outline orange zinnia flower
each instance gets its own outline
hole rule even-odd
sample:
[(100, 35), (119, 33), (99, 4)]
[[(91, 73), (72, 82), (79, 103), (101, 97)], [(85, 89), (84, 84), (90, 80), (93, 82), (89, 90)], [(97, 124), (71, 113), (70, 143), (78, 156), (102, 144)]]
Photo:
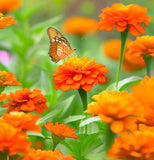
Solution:
[(100, 63), (96, 63), (94, 62), (94, 58), (91, 60), (90, 60), (85, 56), (80, 59), (77, 57), (69, 58), (71, 59), (67, 60), (61, 65), (54, 69), (55, 70), (59, 70), (51, 76), (53, 76), (53, 83), (56, 84), (55, 87), (56, 90), (61, 89), (64, 91), (66, 91), (70, 89), (70, 88), (75, 89), (79, 89), (80, 87), (84, 90), (88, 92), (91, 91), (92, 88), (94, 84), (96, 84), (95, 85), (99, 83), (101, 84), (106, 83), (106, 80), (104, 74), (108, 73), (108, 69), (103, 65)]
[(5, 14), (11, 11), (13, 11), (18, 8), (21, 4), (21, 0), (0, 0), (0, 12), (1, 12)]
[(145, 107), (142, 113), (141, 112), (139, 116), (138, 114), (137, 123), (140, 124), (144, 124), (148, 126), (154, 126), (154, 108), (152, 108), (146, 107), (148, 108)]
[(138, 36), (140, 33), (145, 34), (145, 28), (139, 23), (143, 23), (147, 28), (149, 22), (151, 21), (151, 17), (147, 15), (145, 15), (147, 12), (147, 8), (142, 7), (136, 4), (131, 4), (126, 6), (121, 3), (116, 3), (118, 4), (113, 4), (112, 7), (109, 7), (109, 6), (103, 9), (102, 10), (103, 14), (102, 12), (99, 16), (101, 19), (99, 23), (99, 30), (104, 30), (109, 31), (113, 30), (114, 26), (116, 26), (116, 30), (119, 32), (123, 32), (124, 31), (128, 28), (129, 32), (134, 36)]
[(11, 24), (15, 25), (18, 23), (13, 19), (15, 18), (10, 16), (4, 17), (4, 16), (1, 12), (0, 14), (0, 29), (4, 29), (3, 28), (11, 26)]
[(127, 160), (152, 160), (154, 157), (154, 134), (150, 132), (146, 132), (137, 131), (130, 133), (124, 133), (119, 137), (116, 138), (114, 143), (111, 149), (110, 149), (108, 153), (108, 157), (113, 158), (119, 159), (123, 159), (123, 158)]
[(44, 95), (42, 94), (40, 89), (35, 89), (32, 91), (31, 92), (28, 88), (25, 88), (18, 90), (14, 93), (10, 92), (9, 101), (7, 104), (3, 104), (2, 108), (3, 107), (9, 107), (7, 111), (7, 113), (14, 111), (36, 111), (37, 113), (42, 114), (43, 112), (43, 110), (48, 110), (46, 103), (47, 101)]
[(138, 123), (142, 123), (150, 126), (154, 126), (154, 76), (151, 77), (151, 78), (147, 76), (145, 76), (140, 83), (134, 86), (133, 86), (132, 90), (132, 94), (139, 100), (144, 107), (145, 107), (143, 112), (142, 113), (138, 118)]
[(36, 150), (32, 150), (32, 151), (28, 153), (29, 154), (25, 156), (22, 160), (76, 160), (74, 159), (73, 159), (72, 155), (69, 155), (68, 158), (58, 150), (54, 151), (50, 151)]
[(40, 125), (36, 125), (37, 120), (42, 116), (38, 115), (34, 115), (30, 113), (18, 112), (10, 112), (10, 114), (7, 114), (3, 113), (2, 119), (13, 126), (14, 127), (18, 129), (20, 130), (18, 131), (24, 131), (22, 132), (31, 131), (41, 133), (41, 127)]
[(4, 152), (6, 151), (8, 152), (10, 156), (15, 155), (18, 153), (20, 153), (24, 155), (28, 153), (30, 149), (31, 144), (32, 143), (27, 140), (27, 135), (25, 133), (21, 132), (20, 132), (15, 128), (11, 125), (7, 123), (3, 122), (1, 123), (0, 124), (0, 152)]
[(64, 22), (63, 26), (63, 30), (64, 32), (73, 34), (78, 35), (84, 35), (88, 33), (96, 31), (98, 27), (98, 22), (95, 20), (89, 18), (83, 17), (73, 17), (68, 19)]
[(9, 97), (7, 95), (6, 93), (2, 93), (4, 94), (0, 94), (0, 102), (2, 102)]
[[(102, 53), (106, 55), (108, 57), (114, 60), (119, 60), (120, 54), (121, 44), (121, 40), (119, 39), (112, 39), (112, 40), (105, 42), (102, 46)], [(127, 39), (125, 50), (125, 53), (128, 49), (128, 46), (127, 48), (128, 44), (132, 41), (129, 39)]]
[(14, 73), (4, 71), (0, 71), (0, 86), (4, 87), (9, 86), (23, 85), (19, 82), (18, 82), (15, 75), (12, 74)]
[(128, 71), (132, 71), (140, 69), (145, 68), (145, 63), (142, 57), (137, 57), (130, 54), (131, 52), (128, 51), (131, 50), (130, 46), (129, 49), (124, 54), (123, 64), (122, 65), (124, 66), (122, 66), (124, 70)]
[(45, 124), (44, 125), (48, 131), (49, 131), (54, 135), (58, 137), (63, 139), (63, 138), (67, 137), (69, 138), (73, 138), (77, 139), (79, 137), (75, 135), (76, 133), (74, 132), (74, 128), (70, 128), (65, 124), (64, 123), (60, 124), (57, 122), (56, 121), (55, 126), (53, 123), (49, 122), (48, 122)]
[(132, 58), (135, 57), (139, 57), (143, 60), (142, 56), (145, 55), (154, 56), (154, 36), (151, 36), (147, 35), (145, 36), (137, 37), (135, 41), (131, 42), (129, 48), (130, 48), (129, 53), (132, 57)]
[(97, 101), (92, 103), (88, 105), (88, 108), (86, 112), (90, 114), (97, 115), (105, 122), (110, 124), (110, 126), (111, 130), (115, 133), (119, 133), (125, 130), (132, 130), (136, 129), (136, 123), (135, 125), (136, 119), (135, 117), (129, 117), (132, 116), (136, 116), (139, 111), (138, 108), (141, 107), (140, 103), (138, 102), (136, 98), (135, 98), (130, 94), (126, 91), (121, 92), (119, 91), (104, 91), (96, 95), (95, 94), (92, 98)]
[(154, 76), (151, 77), (151, 78), (147, 76), (145, 76), (144, 79), (142, 79), (140, 83), (134, 86), (133, 85), (132, 92), (133, 94), (142, 104), (144, 106), (147, 108), (151, 108), (154, 109)]

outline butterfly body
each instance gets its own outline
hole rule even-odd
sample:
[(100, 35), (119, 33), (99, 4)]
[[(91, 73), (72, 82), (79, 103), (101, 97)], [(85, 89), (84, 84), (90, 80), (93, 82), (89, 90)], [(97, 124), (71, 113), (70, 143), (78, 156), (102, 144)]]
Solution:
[(72, 50), (70, 45), (66, 38), (59, 32), (55, 29), (51, 27), (50, 26), (47, 30), (48, 35), (50, 40), (50, 45), (49, 54), (52, 60), (53, 61), (57, 63), (57, 62), (66, 58), (73, 53), (75, 49)]

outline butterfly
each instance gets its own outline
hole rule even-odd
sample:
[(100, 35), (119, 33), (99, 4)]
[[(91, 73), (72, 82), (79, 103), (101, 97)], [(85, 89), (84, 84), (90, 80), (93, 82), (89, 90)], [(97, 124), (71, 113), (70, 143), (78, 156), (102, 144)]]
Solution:
[(50, 41), (50, 45), (49, 54), (52, 60), (53, 61), (57, 63), (57, 62), (66, 58), (73, 53), (75, 49), (72, 49), (68, 41), (60, 32), (55, 29), (51, 27), (50, 26), (47, 30), (47, 33), (49, 37)]

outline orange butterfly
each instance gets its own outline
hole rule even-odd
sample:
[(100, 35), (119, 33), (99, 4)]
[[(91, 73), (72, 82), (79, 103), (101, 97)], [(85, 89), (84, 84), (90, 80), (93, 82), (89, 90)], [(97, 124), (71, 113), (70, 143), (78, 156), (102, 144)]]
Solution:
[(51, 27), (50, 26), (47, 30), (48, 35), (50, 40), (50, 45), (49, 54), (52, 59), (52, 61), (56, 62), (57, 63), (59, 61), (64, 59), (73, 53), (75, 49), (71, 49), (71, 47), (69, 43), (65, 37), (58, 31), (55, 29)]

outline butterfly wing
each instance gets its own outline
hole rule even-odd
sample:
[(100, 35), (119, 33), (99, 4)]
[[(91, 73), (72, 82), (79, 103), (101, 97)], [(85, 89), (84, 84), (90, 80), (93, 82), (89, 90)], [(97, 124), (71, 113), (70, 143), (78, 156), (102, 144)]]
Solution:
[(72, 50), (70, 45), (66, 38), (59, 32), (55, 29), (51, 27), (47, 29), (47, 31), (50, 41), (50, 45), (49, 54), (52, 59), (52, 61), (57, 62), (63, 59), (64, 59), (70, 55), (75, 50)]

